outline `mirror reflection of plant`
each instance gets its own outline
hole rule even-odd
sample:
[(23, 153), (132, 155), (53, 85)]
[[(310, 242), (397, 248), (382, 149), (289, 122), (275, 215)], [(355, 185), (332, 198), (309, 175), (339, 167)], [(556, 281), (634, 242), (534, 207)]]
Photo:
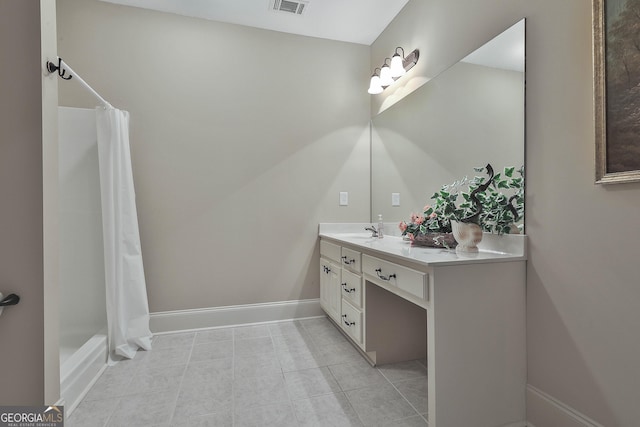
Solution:
[[(480, 217), (480, 221), (483, 231), (500, 234), (508, 234), (514, 232), (518, 233), (522, 231), (524, 226), (522, 220), (524, 217), (524, 165), (516, 171), (514, 167), (508, 167), (504, 168), (503, 172), (495, 175), (492, 185), (484, 192), (478, 193), (477, 196), (483, 207)], [(513, 226), (518, 222), (520, 222), (514, 231)], [(472, 184), (470, 191), (474, 189)]]
[[(472, 179), (464, 178), (444, 186), (431, 197), (432, 204), (424, 207), (422, 215), (412, 214), (409, 224), (403, 221), (398, 225), (403, 234), (411, 238), (419, 234), (436, 233), (452, 233), (451, 220), (460, 221), (474, 214), (475, 210), (471, 198), (471, 193), (485, 182), (486, 178), (481, 176), (477, 176)], [(513, 232), (512, 225), (524, 217), (524, 166), (516, 171), (514, 167), (506, 167), (502, 172), (494, 175), (492, 184), (483, 192), (475, 193), (482, 206), (482, 211), (479, 217), (479, 223), (485, 231), (500, 234), (507, 234)], [(473, 168), (477, 172), (481, 172), (486, 168)], [(523, 227), (521, 223), (517, 228), (519, 233)], [(463, 199), (462, 203), (457, 204), (459, 196)], [(461, 191), (463, 187), (468, 187), (468, 191)]]

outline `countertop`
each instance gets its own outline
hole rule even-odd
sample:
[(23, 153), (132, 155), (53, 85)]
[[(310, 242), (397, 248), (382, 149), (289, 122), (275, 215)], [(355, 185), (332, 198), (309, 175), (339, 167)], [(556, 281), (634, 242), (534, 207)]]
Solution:
[[(339, 244), (345, 244), (351, 247), (360, 248), (365, 252), (376, 253), (431, 267), (483, 263), (523, 261), (527, 259), (526, 254), (526, 235), (497, 235), (485, 233), (482, 241), (478, 246), (480, 251), (476, 253), (458, 253), (454, 250), (413, 246), (410, 241), (403, 240), (401, 236), (386, 235), (381, 239), (371, 237), (371, 233), (364, 231), (364, 227), (371, 224), (328, 224), (322, 223), (319, 228), (319, 237), (332, 240)], [(391, 230), (396, 224), (385, 224), (385, 229)]]

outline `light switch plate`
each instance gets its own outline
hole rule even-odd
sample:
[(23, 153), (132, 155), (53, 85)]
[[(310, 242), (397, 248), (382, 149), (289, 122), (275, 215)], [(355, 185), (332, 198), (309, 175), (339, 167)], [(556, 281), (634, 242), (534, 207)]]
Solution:
[(400, 206), (400, 193), (392, 193), (391, 198), (392, 202), (392, 206), (396, 207), (399, 206)]
[(348, 204), (348, 192), (340, 192), (339, 199), (339, 205), (342, 206), (347, 206)]

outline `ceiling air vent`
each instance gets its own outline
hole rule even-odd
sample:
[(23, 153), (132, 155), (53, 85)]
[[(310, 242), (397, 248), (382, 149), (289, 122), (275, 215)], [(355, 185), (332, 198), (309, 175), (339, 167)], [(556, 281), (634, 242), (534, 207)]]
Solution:
[(284, 12), (299, 15), (303, 13), (305, 9), (309, 2), (302, 1), (288, 0), (274, 0), (272, 10), (279, 12)]

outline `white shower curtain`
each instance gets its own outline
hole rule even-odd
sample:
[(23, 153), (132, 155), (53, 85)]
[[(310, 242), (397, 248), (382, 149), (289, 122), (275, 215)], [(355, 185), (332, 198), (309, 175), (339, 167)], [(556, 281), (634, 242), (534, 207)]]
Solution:
[(149, 313), (138, 226), (129, 142), (129, 113), (118, 109), (97, 107), (96, 112), (98, 151), (102, 208), (108, 329), (109, 353), (109, 363), (116, 362), (117, 356), (133, 359), (138, 349), (150, 350), (152, 335), (149, 328)]

